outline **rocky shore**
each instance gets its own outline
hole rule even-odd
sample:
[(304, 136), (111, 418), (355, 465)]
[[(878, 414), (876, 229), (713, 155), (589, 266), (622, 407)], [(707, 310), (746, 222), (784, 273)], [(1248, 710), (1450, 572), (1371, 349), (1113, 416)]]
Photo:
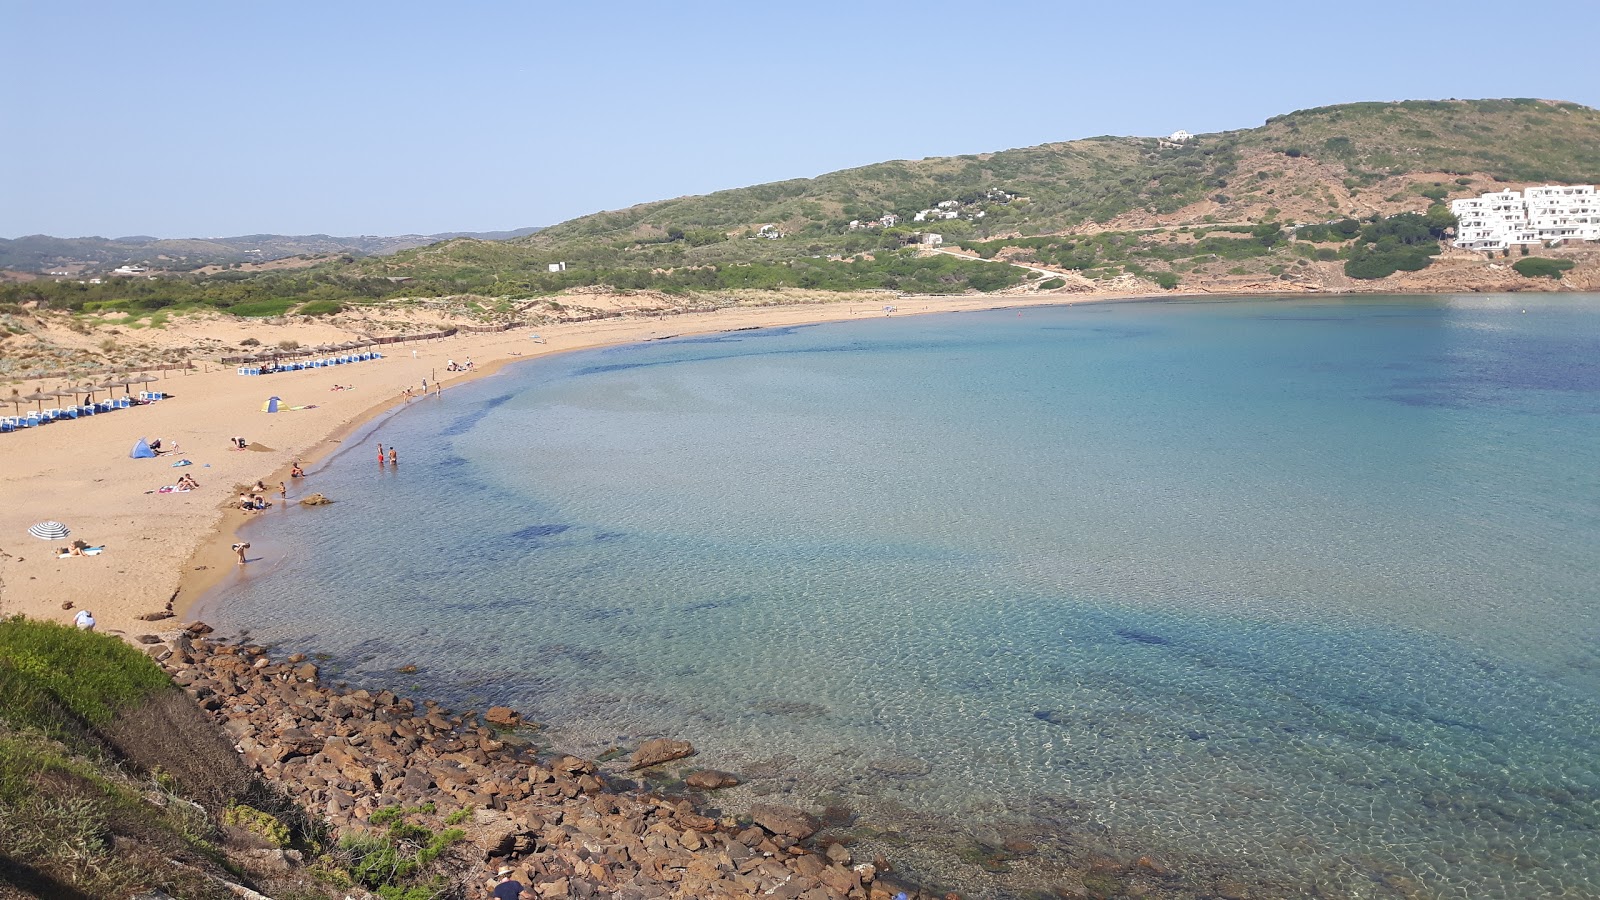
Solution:
[[(804, 810), (758, 803), (741, 816), (702, 814), (705, 803), (661, 796), (638, 782), (604, 774), (595, 762), (567, 755), (542, 756), (515, 735), (521, 718), (506, 707), (459, 715), (430, 701), (420, 704), (387, 691), (341, 690), (321, 684), (317, 665), (298, 654), (275, 660), (264, 647), (211, 641), (198, 623), (165, 639), (143, 636), (147, 651), (230, 737), (247, 765), (340, 835), (375, 831), (400, 808), (437, 832), (456, 825), (465, 833), (455, 847), (471, 871), (459, 873), (461, 884), (483, 885), (500, 866), (511, 866), (536, 897), (551, 899), (603, 897), (645, 900), (765, 896), (793, 900), (892, 900), (898, 895), (931, 896), (890, 877), (885, 859), (858, 860), (844, 842), (816, 840), (821, 822)], [(657, 739), (634, 750), (629, 771), (641, 771), (694, 754), (688, 742)], [(689, 775), (684, 784), (702, 794), (738, 782), (726, 773), (702, 769)], [(301, 863), (291, 851), (280, 855), (286, 867)]]

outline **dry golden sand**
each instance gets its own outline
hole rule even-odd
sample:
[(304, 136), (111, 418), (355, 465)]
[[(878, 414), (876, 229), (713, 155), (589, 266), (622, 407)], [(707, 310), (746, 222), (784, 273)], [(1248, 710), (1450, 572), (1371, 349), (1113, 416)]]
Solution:
[[(172, 623), (141, 622), (138, 617), (173, 605), (180, 618), (191, 603), (221, 578), (270, 576), (270, 559), (248, 563), (240, 573), (228, 546), (245, 514), (227, 507), (237, 499), (236, 485), (267, 481), (272, 501), (292, 462), (300, 460), (312, 475), (290, 489), (290, 502), (316, 489), (314, 462), (346, 434), (404, 400), (404, 390), (443, 375), (447, 359), (475, 361), (474, 374), (445, 377), (445, 393), (465, 379), (485, 376), (504, 363), (555, 353), (659, 338), (739, 329), (815, 323), (883, 315), (880, 304), (840, 303), (726, 309), (656, 318), (634, 317), (540, 327), (541, 344), (530, 340), (531, 328), (488, 334), (462, 334), (439, 341), (389, 346), (382, 361), (258, 377), (240, 377), (231, 369), (175, 375), (150, 386), (171, 395), (160, 402), (0, 436), (0, 613), (68, 622), (78, 609), (92, 609), (102, 631), (136, 634), (161, 630)], [(1117, 296), (1039, 294), (1022, 297), (907, 298), (895, 301), (899, 315), (1125, 299)], [(100, 556), (57, 558), (54, 550), (65, 541), (47, 542), (29, 536), (28, 526), (49, 518), (69, 525), (73, 538), (107, 548)], [(128, 452), (139, 438), (157, 438), (180, 451), (157, 459), (131, 459)], [(150, 493), (188, 472), (202, 487), (189, 493)], [(317, 408), (264, 414), (260, 406), (272, 394), (288, 405), (313, 405)], [(232, 437), (241, 435), (262, 449), (228, 450)], [(193, 461), (191, 467), (170, 467), (180, 457)], [(332, 391), (334, 384), (352, 385), (352, 390)]]

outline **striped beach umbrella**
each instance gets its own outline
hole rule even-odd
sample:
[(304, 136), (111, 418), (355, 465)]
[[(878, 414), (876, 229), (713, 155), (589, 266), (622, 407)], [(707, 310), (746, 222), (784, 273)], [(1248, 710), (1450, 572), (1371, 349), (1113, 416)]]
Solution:
[(28, 531), (30, 535), (43, 540), (62, 540), (70, 535), (70, 529), (61, 522), (51, 520), (37, 523), (29, 527)]

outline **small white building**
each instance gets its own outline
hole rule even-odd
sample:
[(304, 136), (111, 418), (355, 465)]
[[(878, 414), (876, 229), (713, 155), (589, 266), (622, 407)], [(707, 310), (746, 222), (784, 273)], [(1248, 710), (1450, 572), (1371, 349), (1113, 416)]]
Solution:
[(893, 213), (886, 213), (880, 217), (879, 222), (883, 227), (893, 227), (899, 223), (899, 217)]
[(937, 208), (942, 210), (949, 209), (953, 209), (959, 207), (959, 202), (954, 200), (945, 200), (947, 201), (942, 201), (936, 204)]
[(124, 265), (112, 270), (111, 274), (121, 276), (130, 276), (144, 273), (149, 270), (145, 267), (136, 265)]
[(919, 237), (919, 244), (930, 247), (942, 245), (943, 241), (942, 235), (935, 233), (922, 233)]
[(1455, 247), (1485, 251), (1502, 250), (1514, 245), (1531, 245), (1572, 240), (1600, 241), (1600, 199), (1592, 185), (1552, 186), (1531, 187), (1522, 192), (1511, 190), (1487, 193), (1477, 197), (1451, 201), (1451, 210), (1458, 220)]
[(548, 265), (548, 271), (551, 273), (557, 273), (566, 271), (567, 265), (563, 260), (562, 262), (552, 263)]
[(777, 240), (784, 236), (775, 224), (765, 224), (760, 227), (757, 232), (757, 237), (772, 240)]
[(1169, 142), (1181, 144), (1192, 140), (1193, 135), (1184, 130), (1180, 129), (1172, 133), (1167, 139)]

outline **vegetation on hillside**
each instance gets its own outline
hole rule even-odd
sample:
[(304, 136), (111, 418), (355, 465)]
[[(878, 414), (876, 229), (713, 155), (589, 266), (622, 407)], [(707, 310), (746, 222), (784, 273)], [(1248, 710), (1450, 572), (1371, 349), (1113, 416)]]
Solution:
[(1556, 280), (1560, 280), (1565, 272), (1574, 267), (1574, 263), (1570, 260), (1539, 257), (1528, 257), (1517, 260), (1511, 267), (1522, 276), (1530, 278), (1544, 277)]
[(459, 880), (440, 875), (444, 855), (464, 836), (460, 828), (434, 832), (408, 821), (414, 810), (381, 810), (370, 818), (377, 831), (334, 843), (305, 814), (248, 776), (226, 738), (148, 657), (117, 638), (18, 617), (0, 620), (0, 815), (0, 896), (10, 884), (34, 896), (73, 898), (126, 896), (156, 888), (178, 897), (223, 899), (235, 896), (218, 878), (236, 882), (243, 877), (238, 858), (229, 855), (236, 833), (251, 835), (246, 845), (297, 849), (317, 860), (308, 875), (295, 875), (279, 885), (306, 900), (337, 896), (359, 885), (389, 900), (429, 900), (459, 894)]
[[(1396, 176), (1427, 174), (1433, 180), (1389, 183), (1382, 212), (1417, 211), (1470, 192), (1486, 180), (1582, 183), (1600, 180), (1600, 112), (1576, 104), (1520, 99), (1350, 104), (1291, 112), (1254, 129), (1203, 135), (1181, 144), (1154, 138), (1102, 137), (992, 153), (881, 163), (834, 173), (646, 204), (584, 216), (512, 241), (452, 240), (383, 257), (347, 258), (297, 272), (223, 274), (208, 278), (114, 279), (100, 285), (40, 282), (0, 287), (0, 304), (38, 303), (83, 312), (205, 307), (248, 316), (329, 314), (338, 304), (463, 295), (521, 300), (589, 286), (684, 295), (743, 289), (889, 290), (922, 293), (994, 291), (1018, 284), (1023, 276), (1006, 268), (928, 255), (917, 247), (924, 231), (981, 251), (998, 240), (1029, 258), (1101, 276), (1135, 273), (1167, 285), (1208, 262), (1230, 261), (1229, 272), (1304, 266), (1300, 262), (1342, 258), (1351, 277), (1370, 279), (1427, 265), (1424, 248), (1397, 224), (1382, 233), (1352, 216), (1371, 217), (1373, 205), (1353, 213), (1350, 198)], [(1212, 238), (1169, 241), (1120, 229), (1115, 241), (1077, 234), (1121, 217), (1162, 217), (1181, 211), (1192, 226), (1233, 225), (1245, 232), (1211, 229)], [(1289, 220), (1271, 203), (1292, 200), (1310, 228)], [(1437, 214), (1430, 209), (1429, 232), (1438, 240)]]

